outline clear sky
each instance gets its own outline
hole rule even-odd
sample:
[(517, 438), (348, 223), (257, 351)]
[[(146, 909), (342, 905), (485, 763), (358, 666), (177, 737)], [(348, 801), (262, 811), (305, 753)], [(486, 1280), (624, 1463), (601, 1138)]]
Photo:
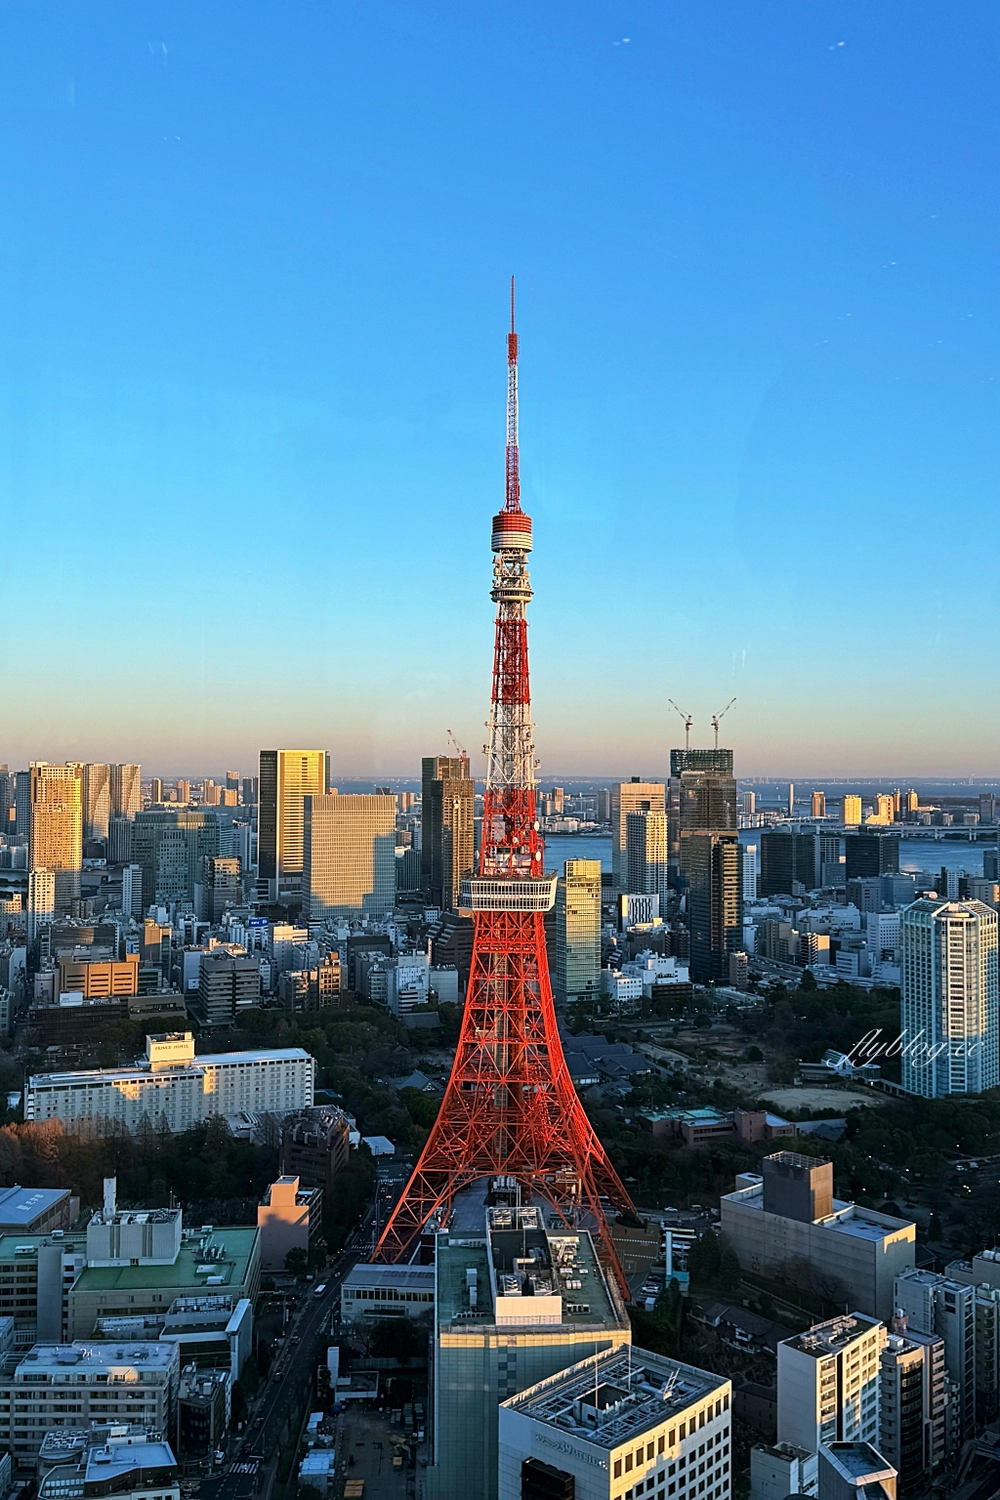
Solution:
[(0, 760), (120, 757), (162, 772), (250, 769), (260, 745), (327, 745), (337, 774), (409, 774), (454, 731), (475, 752), (483, 741), (492, 646), (489, 519), (502, 497), (507, 276), (519, 277), (524, 503), (535, 519), (531, 661), (542, 776), (661, 771), (680, 728), (667, 697), (696, 714), (695, 742), (709, 743), (708, 715), (738, 695), (724, 726), (741, 774), (984, 774), (1000, 770), (998, 692), (998, 124), (1000, 13), (994, 3), (859, 3), (518, 0), (490, 3), (173, 0), (7, 0), (0, 11)]

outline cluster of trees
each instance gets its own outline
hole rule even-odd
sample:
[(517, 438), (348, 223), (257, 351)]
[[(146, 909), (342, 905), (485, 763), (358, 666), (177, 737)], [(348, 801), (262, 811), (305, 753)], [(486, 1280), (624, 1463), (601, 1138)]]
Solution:
[[(900, 991), (894, 987), (876, 987), (868, 991), (845, 982), (820, 989), (810, 971), (804, 971), (802, 981), (793, 991), (783, 984), (772, 985), (762, 998), (762, 1003), (750, 1011), (736, 1013), (744, 1036), (751, 1044), (760, 1042), (771, 1061), (772, 1082), (792, 1082), (798, 1059), (817, 1061), (829, 1047), (849, 1053), (871, 1032), (880, 1031), (882, 1042), (889, 1043), (898, 1036), (900, 1025)], [(884, 1077), (899, 1081), (899, 1057), (877, 1057)]]
[(117, 1176), (119, 1201), (153, 1207), (167, 1205), (171, 1197), (186, 1205), (218, 1205), (212, 1222), (255, 1222), (255, 1206), (267, 1184), (273, 1180), (277, 1164), (276, 1152), (233, 1139), (224, 1121), (218, 1118), (187, 1132), (174, 1135), (164, 1123), (157, 1128), (146, 1120), (134, 1135), (117, 1122), (100, 1122), (100, 1127), (68, 1133), (60, 1121), (10, 1123), (0, 1128), (0, 1181), (28, 1183), (40, 1187), (69, 1187), (86, 1204), (98, 1204), (102, 1198), (104, 1176)]

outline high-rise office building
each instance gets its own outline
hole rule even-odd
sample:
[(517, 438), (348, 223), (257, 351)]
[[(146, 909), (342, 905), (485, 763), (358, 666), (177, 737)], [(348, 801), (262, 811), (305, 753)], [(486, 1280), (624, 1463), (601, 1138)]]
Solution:
[(110, 781), (111, 817), (133, 818), (142, 809), (141, 776), (141, 766), (136, 764), (118, 764), (110, 766)]
[(919, 795), (915, 789), (910, 789), (904, 794), (903, 804), (906, 811), (912, 813), (916, 812), (919, 807)]
[(226, 776), (226, 789), (239, 792), (240, 787), (240, 776), (238, 771), (234, 770), (227, 770), (225, 774)]
[(826, 796), (824, 792), (814, 790), (811, 795), (811, 816), (814, 818), (824, 818), (826, 815)]
[(859, 832), (845, 837), (845, 880), (878, 876), (899, 871), (900, 835), (874, 832)]
[(650, 811), (629, 812), (626, 818), (626, 846), (625, 855), (626, 891), (633, 894), (654, 894), (660, 896), (663, 911), (668, 889), (667, 836), (667, 817), (665, 811)]
[(257, 801), (258, 777), (242, 777), (242, 801), (244, 806), (249, 807), (255, 805)]
[(354, 916), (384, 917), (391, 913), (395, 898), (395, 796), (382, 794), (341, 795), (336, 792), (305, 797), (303, 900), (311, 922)]
[(221, 855), (207, 858), (204, 864), (204, 918), (214, 924), (220, 923), (226, 907), (238, 905), (242, 899), (241, 862), (238, 858)]
[(87, 839), (107, 839), (111, 812), (110, 767), (107, 763), (88, 763), (83, 766), (83, 837)]
[(787, 799), (787, 811), (789, 818), (794, 817), (795, 813), (795, 791), (793, 783), (789, 781)]
[(618, 891), (625, 891), (627, 887), (627, 820), (629, 813), (646, 811), (659, 812), (666, 811), (665, 788), (663, 783), (645, 782), (634, 776), (629, 782), (614, 784), (611, 789), (612, 857), (613, 884)]
[(130, 862), (140, 864), (142, 871), (142, 911), (154, 903), (194, 902), (197, 888), (203, 885), (205, 861), (218, 855), (219, 837), (218, 815), (213, 811), (197, 809), (159, 808), (140, 811), (132, 825), (132, 845)]
[(724, 835), (735, 834), (738, 828), (737, 786), (733, 773), (733, 750), (724, 748), (671, 750), (671, 772), (668, 788), (668, 859), (673, 873), (684, 874), (683, 842), (688, 836), (709, 833)]
[(143, 912), (142, 899), (142, 873), (141, 866), (134, 864), (127, 864), (123, 866), (122, 877), (122, 912), (125, 917), (141, 918)]
[(126, 865), (132, 861), (132, 839), (133, 825), (132, 820), (122, 817), (111, 817), (109, 824), (107, 859), (110, 865)]
[(819, 840), (815, 831), (795, 832), (779, 829), (763, 831), (760, 836), (761, 854), (761, 869), (758, 887), (761, 896), (766, 898), (778, 895), (794, 895), (794, 886), (799, 885), (806, 891), (814, 889), (819, 883)]
[(778, 1391), (777, 1440), (811, 1452), (833, 1442), (858, 1441), (879, 1442), (880, 1353), (886, 1339), (886, 1330), (878, 1319), (855, 1312), (832, 1318), (778, 1344)]
[(595, 997), (599, 993), (601, 949), (601, 866), (598, 860), (573, 859), (565, 861), (563, 878), (558, 882), (555, 907), (556, 935), (555, 995), (563, 1004)]
[(690, 972), (692, 981), (701, 984), (728, 980), (730, 953), (743, 949), (742, 852), (737, 835), (691, 834), (683, 843), (684, 877), (687, 882), (687, 908), (690, 943)]
[(598, 789), (596, 793), (596, 802), (595, 815), (598, 822), (607, 823), (611, 821), (611, 815), (612, 797), (610, 789)]
[(177, 800), (179, 804), (187, 806), (191, 801), (191, 785), (189, 780), (182, 778), (177, 781)]
[(457, 909), (461, 880), (472, 874), (475, 856), (474, 842), (475, 814), (475, 783), (470, 777), (467, 757), (423, 757), (422, 763), (421, 874), (426, 877), (424, 887), (432, 904), (447, 909)]
[(157, 805), (163, 802), (164, 798), (163, 791), (163, 782), (161, 778), (157, 777), (151, 777), (149, 784), (149, 798), (151, 805)]
[(429, 756), (421, 759), (421, 872), (424, 889), (430, 894), (432, 883), (432, 865), (436, 830), (438, 835), (437, 841), (440, 846), (440, 831), (435, 829), (435, 809), (432, 789), (435, 781), (450, 779), (460, 780), (469, 778), (469, 763), (463, 756)]
[(977, 901), (951, 902), (922, 897), (900, 913), (900, 944), (902, 979), (902, 1085), (913, 1093), (934, 1098), (957, 1094), (976, 1094), (1000, 1084), (998, 996), (998, 921), (996, 911)]
[(303, 895), (305, 797), (325, 795), (327, 787), (327, 756), (323, 750), (261, 750), (260, 755), (258, 830), (258, 874), (261, 881), (268, 881), (270, 900), (295, 900)]
[(82, 768), (79, 764), (53, 765), (37, 761), (30, 766), (29, 870), (49, 870), (55, 875), (55, 906), (57, 913), (68, 913), (72, 902), (79, 898), (82, 857), (83, 810), (82, 803)]
[(842, 813), (842, 820), (845, 826), (857, 826), (861, 824), (862, 808), (862, 801), (860, 796), (856, 794), (845, 794), (843, 798)]

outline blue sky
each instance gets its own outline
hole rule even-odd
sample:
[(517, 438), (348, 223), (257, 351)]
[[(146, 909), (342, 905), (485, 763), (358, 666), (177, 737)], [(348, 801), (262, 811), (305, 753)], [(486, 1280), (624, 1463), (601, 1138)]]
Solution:
[(119, 757), (165, 772), (250, 768), (260, 745), (329, 745), (340, 775), (408, 774), (454, 730), (474, 751), (482, 743), (491, 655), (489, 517), (502, 498), (505, 303), (510, 272), (519, 277), (524, 502), (535, 522), (532, 666), (542, 776), (660, 771), (679, 727), (666, 698), (692, 711), (703, 743), (710, 713), (738, 695), (726, 723), (742, 774), (985, 774), (997, 771), (998, 279), (997, 169), (1000, 14), (989, 4), (613, 3), (186, 3), (9, 1), (0, 12), (0, 539), (4, 605), (0, 674), (0, 760)]

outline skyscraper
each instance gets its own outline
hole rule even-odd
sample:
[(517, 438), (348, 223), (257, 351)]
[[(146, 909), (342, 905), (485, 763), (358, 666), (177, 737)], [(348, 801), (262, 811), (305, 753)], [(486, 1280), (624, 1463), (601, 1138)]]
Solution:
[(738, 828), (738, 807), (736, 782), (733, 773), (733, 751), (729, 749), (671, 749), (671, 772), (668, 787), (668, 858), (672, 875), (684, 872), (683, 841), (690, 834), (712, 833), (725, 834), (736, 833)]
[(258, 832), (258, 874), (261, 881), (268, 881), (268, 897), (273, 901), (298, 899), (301, 894), (304, 860), (304, 800), (307, 796), (322, 795), (326, 793), (326, 752), (321, 750), (261, 750), (260, 757)]
[(68, 913), (72, 902), (79, 898), (82, 863), (83, 810), (82, 805), (82, 768), (79, 764), (53, 765), (37, 761), (30, 766), (30, 803), (29, 870), (49, 870), (55, 876), (55, 908), (58, 913)]
[(826, 796), (824, 792), (814, 790), (811, 795), (811, 816), (815, 818), (822, 818), (826, 816)]
[(932, 1099), (955, 1094), (977, 1094), (1000, 1084), (1000, 1016), (998, 1012), (998, 921), (996, 911), (977, 901), (952, 902), (923, 898), (905, 908), (899, 916), (902, 981), (902, 1082), (905, 1089)]
[(218, 855), (219, 836), (218, 815), (214, 812), (200, 809), (159, 808), (140, 811), (132, 823), (132, 845), (130, 861), (140, 865), (142, 870), (142, 911), (155, 902), (195, 901), (197, 887), (203, 884), (205, 861)]
[(382, 794), (341, 795), (336, 793), (311, 795), (305, 797), (303, 900), (311, 922), (354, 916), (384, 917), (391, 913), (395, 898), (395, 796)]
[(761, 897), (796, 894), (792, 888), (798, 883), (806, 890), (814, 889), (819, 883), (820, 873), (818, 865), (819, 841), (815, 831), (794, 832), (782, 829), (764, 831), (761, 835), (761, 869), (758, 887)]
[(56, 916), (56, 878), (53, 871), (44, 868), (29, 871), (27, 901), (27, 935), (30, 942), (36, 941), (41, 929)]
[(149, 788), (150, 804), (157, 805), (163, 802), (163, 782), (161, 778), (155, 777), (150, 778)]
[(899, 872), (900, 834), (891, 834), (859, 832), (845, 837), (845, 880), (877, 876)]
[(667, 819), (665, 811), (649, 811), (629, 812), (626, 818), (626, 856), (625, 860), (626, 892), (633, 894), (655, 894), (660, 896), (662, 913), (668, 890), (667, 841)]
[(705, 984), (729, 979), (729, 953), (742, 949), (742, 851), (736, 834), (726, 835), (707, 833), (690, 835), (684, 842), (685, 877), (687, 884), (687, 907), (690, 942), (690, 973), (694, 983)]
[(742, 891), (744, 901), (756, 901), (758, 892), (758, 885), (757, 862), (758, 846), (754, 844), (746, 844), (743, 849)]
[(612, 857), (613, 883), (617, 891), (624, 892), (627, 887), (627, 817), (630, 812), (665, 811), (665, 787), (663, 783), (644, 782), (634, 776), (629, 782), (614, 784), (611, 789)]
[(119, 764), (110, 766), (110, 782), (111, 816), (132, 818), (142, 809), (141, 778), (141, 767), (136, 764)]
[(83, 766), (83, 838), (107, 840), (111, 813), (110, 766), (105, 763), (90, 763)]
[(432, 904), (448, 909), (457, 908), (461, 881), (472, 873), (474, 861), (474, 805), (475, 785), (470, 777), (468, 758), (435, 756), (422, 758), (421, 869), (424, 885)]
[(574, 859), (564, 862), (564, 874), (557, 886), (555, 911), (556, 923), (556, 969), (555, 996), (564, 1004), (595, 997), (599, 991), (601, 950), (601, 866), (599, 860)]
[(842, 819), (845, 826), (857, 826), (861, 824), (862, 804), (860, 795), (854, 794), (844, 794), (842, 812)]

